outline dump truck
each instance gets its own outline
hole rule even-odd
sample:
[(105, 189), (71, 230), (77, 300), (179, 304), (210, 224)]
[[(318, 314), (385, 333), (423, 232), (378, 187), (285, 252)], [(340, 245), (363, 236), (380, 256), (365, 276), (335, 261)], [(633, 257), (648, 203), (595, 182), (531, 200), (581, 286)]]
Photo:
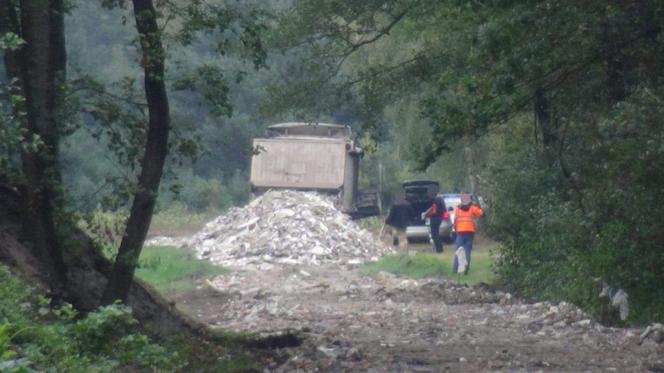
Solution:
[(307, 190), (340, 195), (340, 209), (354, 218), (358, 218), (376, 215), (380, 213), (378, 192), (372, 191), (358, 191), (359, 163), (363, 153), (353, 140), (350, 127), (338, 124), (293, 122), (270, 125), (267, 129), (265, 138), (254, 138), (250, 182), (253, 193), (261, 193), (270, 189), (284, 189)]

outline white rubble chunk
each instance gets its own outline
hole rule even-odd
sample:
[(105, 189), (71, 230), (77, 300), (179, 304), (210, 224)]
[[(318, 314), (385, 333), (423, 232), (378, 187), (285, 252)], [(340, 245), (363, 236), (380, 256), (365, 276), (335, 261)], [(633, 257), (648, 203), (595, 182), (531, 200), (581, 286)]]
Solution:
[(282, 190), (269, 191), (243, 207), (230, 209), (227, 213), (212, 220), (200, 232), (186, 240), (184, 244), (194, 248), (199, 258), (204, 258), (218, 264), (233, 266), (245, 266), (251, 263), (311, 264), (316, 265), (323, 263), (344, 263), (355, 264), (370, 261), (392, 252), (392, 248), (383, 244), (335, 207), (333, 197), (310, 192)]

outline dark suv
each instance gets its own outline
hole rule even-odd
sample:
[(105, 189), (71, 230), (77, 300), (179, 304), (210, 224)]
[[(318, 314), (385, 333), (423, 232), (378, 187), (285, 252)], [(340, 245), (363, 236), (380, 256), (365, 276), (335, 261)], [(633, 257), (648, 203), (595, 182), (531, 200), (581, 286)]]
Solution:
[[(404, 182), (402, 192), (396, 195), (385, 223), (395, 228), (399, 232), (405, 235), (407, 242), (428, 242), (430, 238), (430, 229), (428, 225), (428, 219), (422, 219), (422, 213), (426, 211), (433, 203), (435, 197), (439, 191), (439, 182), (431, 180), (414, 180)], [(445, 241), (449, 241), (450, 229), (449, 223), (441, 226), (441, 235)], [(393, 234), (393, 244), (399, 245), (399, 234)]]

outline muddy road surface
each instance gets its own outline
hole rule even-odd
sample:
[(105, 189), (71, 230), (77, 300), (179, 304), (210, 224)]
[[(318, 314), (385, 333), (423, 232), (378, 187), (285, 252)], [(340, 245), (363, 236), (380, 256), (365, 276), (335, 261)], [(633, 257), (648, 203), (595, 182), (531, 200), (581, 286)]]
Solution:
[(262, 347), (266, 348), (266, 372), (516, 372), (520, 371), (567, 372), (664, 372), (663, 346), (649, 340), (639, 344), (639, 329), (606, 329), (570, 304), (527, 303), (502, 292), (462, 286), (443, 280), (412, 280), (385, 274), (365, 275), (359, 263), (390, 254), (393, 250), (376, 239), (339, 210), (333, 197), (312, 193), (281, 190), (267, 192), (244, 206), (230, 210), (210, 222), (198, 233), (173, 244), (192, 248), (198, 257), (229, 268), (229, 273), (206, 281), (198, 290), (177, 296), (175, 300), (180, 308), (215, 328), (260, 334)]
[(396, 277), (390, 274), (364, 275), (360, 266), (335, 264), (309, 265), (265, 264), (231, 268), (231, 272), (208, 281), (196, 291), (180, 295), (175, 300), (180, 308), (215, 328), (261, 334), (270, 353), (265, 372), (522, 372), (664, 372), (664, 346), (648, 339), (639, 344), (641, 329), (618, 329), (602, 327), (572, 305), (525, 302), (505, 293), (480, 287), (469, 287), (442, 280), (415, 280)]

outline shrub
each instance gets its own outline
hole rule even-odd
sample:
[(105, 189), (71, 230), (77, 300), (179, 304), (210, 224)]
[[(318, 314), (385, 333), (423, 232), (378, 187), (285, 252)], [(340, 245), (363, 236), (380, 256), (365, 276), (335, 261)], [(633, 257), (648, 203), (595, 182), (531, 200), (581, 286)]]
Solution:
[(227, 193), (223, 184), (219, 179), (206, 179), (196, 176), (182, 181), (182, 189), (180, 193), (180, 200), (193, 211), (198, 212), (213, 210), (220, 211), (230, 206), (230, 198)]
[(633, 97), (616, 107), (604, 117), (592, 118), (593, 124), (570, 122), (564, 154), (550, 154), (544, 150), (515, 143), (507, 136), (498, 145), (500, 152), (492, 160), (491, 171), (493, 206), (490, 212), (489, 229), (503, 241), (497, 266), (498, 277), (502, 283), (528, 296), (556, 300), (569, 300), (599, 316), (604, 306), (599, 300), (600, 280), (612, 287), (624, 289), (629, 296), (630, 314), (627, 323), (642, 323), (664, 320), (664, 257), (660, 248), (664, 235), (661, 224), (664, 219), (664, 210), (659, 208), (664, 177), (664, 148), (660, 143), (662, 107), (656, 94), (639, 92)]
[(153, 371), (173, 371), (180, 367), (181, 362), (175, 350), (168, 349), (153, 342), (139, 331), (137, 323), (132, 317), (129, 309), (119, 304), (103, 307), (82, 317), (68, 303), (55, 307), (50, 305), (50, 301), (27, 288), (13, 277), (6, 267), (0, 266), (0, 361), (14, 360), (27, 367), (34, 367), (41, 371), (50, 372), (111, 372), (125, 370), (130, 367)]
[(86, 232), (102, 250), (105, 255), (110, 258), (114, 257), (123, 237), (127, 218), (127, 214), (123, 212), (109, 212), (98, 210), (85, 215), (79, 221), (78, 226)]

